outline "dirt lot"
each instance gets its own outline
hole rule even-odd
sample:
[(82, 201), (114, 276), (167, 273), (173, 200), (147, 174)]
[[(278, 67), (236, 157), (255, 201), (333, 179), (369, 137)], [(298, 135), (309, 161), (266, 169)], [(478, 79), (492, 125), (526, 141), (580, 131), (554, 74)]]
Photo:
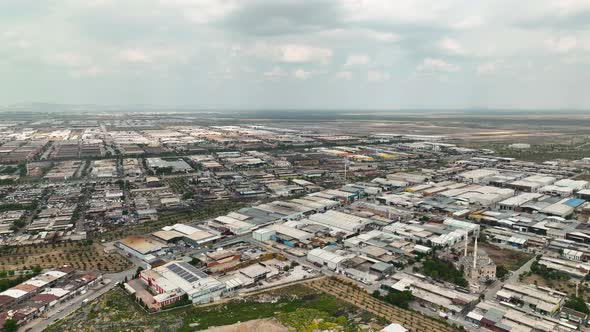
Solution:
[[(486, 243), (478, 243), (478, 248), (484, 249), (488, 255), (494, 262), (497, 265), (502, 265), (507, 269), (512, 271), (516, 270), (525, 263), (531, 259), (534, 256), (520, 251), (503, 248), (492, 244)], [(474, 248), (470, 248), (471, 251)]]
[(0, 270), (19, 270), (28, 269), (37, 266), (44, 268), (52, 268), (65, 265), (68, 265), (80, 270), (111, 272), (123, 271), (131, 266), (130, 262), (118, 254), (106, 254), (101, 245), (82, 242), (59, 242), (61, 243), (38, 245), (31, 245), (25, 246), (4, 248), (0, 253)]
[(289, 332), (289, 329), (282, 325), (281, 323), (274, 319), (259, 319), (246, 322), (223, 326), (216, 327), (212, 327), (203, 331), (208, 332)]

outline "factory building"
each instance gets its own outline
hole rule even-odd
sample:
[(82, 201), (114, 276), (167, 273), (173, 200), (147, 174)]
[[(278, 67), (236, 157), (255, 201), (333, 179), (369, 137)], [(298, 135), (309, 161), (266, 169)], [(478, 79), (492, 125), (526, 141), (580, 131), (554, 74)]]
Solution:
[(330, 251), (320, 248), (316, 248), (309, 251), (307, 255), (307, 260), (313, 263), (317, 264), (321, 266), (325, 266), (332, 270), (339, 270), (341, 263), (352, 257), (348, 257), (334, 253)]
[(220, 297), (226, 286), (216, 279), (197, 269), (191, 265), (184, 262), (174, 261), (153, 269), (140, 271), (140, 279), (147, 284), (149, 288), (158, 295), (153, 296), (156, 306), (160, 307), (171, 304), (181, 299), (181, 297), (186, 293), (190, 301), (195, 304), (207, 303)]

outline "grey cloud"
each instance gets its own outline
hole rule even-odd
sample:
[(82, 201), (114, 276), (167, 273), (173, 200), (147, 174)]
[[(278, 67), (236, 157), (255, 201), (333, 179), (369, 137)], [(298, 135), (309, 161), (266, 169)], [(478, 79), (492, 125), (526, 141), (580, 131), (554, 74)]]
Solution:
[[(509, 0), (440, 0), (440, 10), (424, 13), (430, 6), (403, 8), (403, 15), (395, 11), (398, 1), (381, 0), (390, 12), (382, 13), (374, 0), (365, 3), (378, 9), (357, 15), (345, 10), (341, 0), (237, 0), (231, 8), (215, 8), (219, 1), (159, 0), (110, 0), (89, 2), (80, 0), (1, 0), (0, 5), (0, 85), (0, 103), (39, 101), (67, 103), (195, 105), (238, 108), (275, 107), (359, 108), (509, 106), (546, 106), (590, 107), (584, 87), (590, 84), (590, 64), (587, 60), (589, 11), (582, 7), (554, 13), (549, 1), (535, 0), (514, 2)], [(346, 59), (353, 54), (365, 54), (372, 60), (365, 66), (345, 67)], [(462, 52), (451, 52), (439, 45), (444, 38), (453, 40)], [(276, 66), (286, 73), (271, 80), (265, 79)], [(198, 6), (200, 2), (212, 7), (200, 17)], [(279, 48), (285, 45), (293, 45), (286, 56)], [(554, 46), (568, 52), (555, 52), (546, 41), (553, 41)]]
[(307, 1), (289, 0), (287, 1), (255, 1), (251, 2), (247, 5), (243, 5), (228, 16), (218, 22), (220, 27), (230, 29), (235, 32), (242, 34), (251, 34), (256, 36), (279, 35), (285, 35), (299, 33), (306, 33), (315, 32), (343, 26), (342, 15), (335, 1), (323, 0)]

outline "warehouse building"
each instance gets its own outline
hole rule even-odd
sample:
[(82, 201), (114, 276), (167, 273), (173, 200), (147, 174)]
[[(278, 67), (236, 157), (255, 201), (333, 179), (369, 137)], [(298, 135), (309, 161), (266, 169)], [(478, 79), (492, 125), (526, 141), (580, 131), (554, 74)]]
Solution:
[(337, 231), (342, 231), (346, 233), (356, 233), (364, 229), (368, 225), (372, 222), (370, 219), (365, 218), (337, 211), (331, 210), (321, 214), (314, 214), (309, 216), (308, 220), (314, 223), (326, 226)]
[(538, 175), (532, 175), (517, 181), (511, 182), (508, 186), (516, 190), (527, 192), (537, 192), (541, 188), (553, 184), (556, 180), (556, 178), (550, 176), (542, 175), (536, 174)]
[(171, 304), (181, 299), (184, 294), (187, 294), (192, 303), (197, 304), (207, 303), (220, 297), (226, 286), (216, 279), (197, 269), (191, 265), (185, 262), (173, 261), (153, 269), (140, 271), (140, 279), (144, 281), (152, 291), (158, 294), (153, 297), (156, 305), (160, 307)]
[(497, 170), (485, 169), (477, 169), (473, 170), (464, 172), (457, 175), (457, 180), (467, 183), (483, 183), (486, 178), (500, 174)]
[(512, 197), (499, 202), (499, 210), (517, 211), (523, 205), (529, 202), (539, 200), (544, 194), (536, 193), (522, 193), (516, 196)]
[(496, 298), (501, 302), (514, 304), (525, 310), (534, 312), (546, 316), (554, 316), (561, 308), (568, 295), (553, 289), (531, 285), (517, 284), (507, 283), (496, 294)]
[(492, 331), (530, 331), (553, 332), (572, 332), (577, 330), (577, 325), (562, 321), (558, 319), (545, 316), (539, 316), (534, 313), (523, 311), (518, 308), (506, 306), (499, 303), (488, 301), (482, 301), (476, 305), (474, 309), (467, 314), (467, 321)]
[(220, 238), (220, 235), (201, 230), (194, 227), (182, 224), (175, 224), (175, 225), (163, 227), (161, 231), (154, 232), (152, 235), (155, 237), (168, 243), (182, 241), (191, 246), (199, 246), (216, 240)]
[(337, 254), (327, 250), (320, 248), (316, 248), (309, 251), (307, 255), (307, 260), (313, 263), (321, 266), (325, 266), (330, 269), (338, 271), (340, 269), (342, 262), (348, 259), (353, 257), (355, 255), (343, 255)]
[(389, 290), (404, 291), (409, 290), (419, 303), (426, 305), (434, 309), (453, 314), (458, 314), (468, 306), (477, 300), (477, 296), (459, 291), (453, 288), (446, 287), (428, 280), (424, 277), (419, 275), (402, 272), (398, 272), (389, 279), (383, 282), (381, 287), (385, 290)]
[(275, 233), (272, 239), (279, 242), (289, 246), (296, 246), (302, 244), (308, 244), (313, 236), (313, 234), (308, 232), (291, 227), (286, 226), (282, 224), (276, 224), (268, 227), (269, 229), (274, 231)]
[(590, 271), (590, 264), (585, 263), (577, 261), (572, 261), (564, 259), (554, 257), (546, 256), (542, 256), (538, 263), (540, 265), (544, 266), (550, 270), (560, 271), (569, 274), (571, 277), (581, 279), (585, 278)]
[(138, 236), (129, 236), (116, 242), (115, 245), (127, 253), (136, 257), (148, 263), (152, 262), (156, 260), (155, 254), (159, 252), (164, 249), (167, 249), (167, 245), (161, 242), (144, 237)]

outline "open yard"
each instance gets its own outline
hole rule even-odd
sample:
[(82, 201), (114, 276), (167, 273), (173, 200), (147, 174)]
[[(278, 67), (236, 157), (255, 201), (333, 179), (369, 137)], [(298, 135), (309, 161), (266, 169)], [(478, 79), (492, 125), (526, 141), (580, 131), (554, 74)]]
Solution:
[(503, 266), (507, 269), (512, 271), (516, 270), (523, 265), (533, 257), (533, 255), (520, 251), (516, 250), (512, 250), (507, 248), (503, 248), (489, 243), (478, 243), (478, 248), (484, 249), (488, 255), (496, 265)]
[(259, 319), (250, 321), (238, 323), (230, 325), (216, 327), (212, 327), (203, 331), (208, 332), (290, 332), (288, 328), (282, 325), (278, 320), (274, 319)]
[(382, 327), (385, 322), (351, 304), (330, 295), (300, 284), (290, 286), (251, 296), (241, 300), (234, 300), (220, 304), (184, 307), (149, 315), (144, 311), (121, 289), (117, 287), (48, 328), (46, 331), (166, 331), (190, 331), (205, 330), (217, 326), (223, 326), (227, 328), (213, 331), (235, 331), (227, 325), (260, 319), (277, 318), (269, 321), (279, 332), (281, 326), (291, 327), (293, 331), (304, 331), (303, 326), (308, 327), (321, 322), (320, 330), (334, 328), (341, 331), (365, 331), (369, 326)]
[(130, 262), (118, 254), (106, 254), (101, 245), (81, 241), (76, 242), (60, 242), (53, 244), (42, 244), (13, 247), (5, 247), (0, 250), (0, 270), (23, 270), (30, 269), (34, 267), (51, 268), (68, 265), (80, 270), (111, 272), (123, 271), (131, 266)]

